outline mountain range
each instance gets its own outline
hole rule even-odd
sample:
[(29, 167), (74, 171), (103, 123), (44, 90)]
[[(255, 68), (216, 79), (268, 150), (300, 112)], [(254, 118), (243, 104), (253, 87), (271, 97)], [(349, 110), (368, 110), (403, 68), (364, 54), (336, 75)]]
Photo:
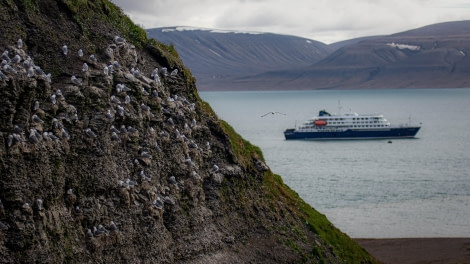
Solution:
[(179, 54), (186, 66), (190, 68), (197, 80), (199, 90), (290, 90), (313, 89), (370, 89), (393, 88), (451, 88), (470, 87), (470, 21), (457, 21), (435, 24), (390, 35), (374, 36), (348, 40), (327, 45), (318, 41), (295, 36), (268, 33), (225, 31), (184, 27), (170, 27), (150, 29), (146, 30), (149, 37), (173, 46)]

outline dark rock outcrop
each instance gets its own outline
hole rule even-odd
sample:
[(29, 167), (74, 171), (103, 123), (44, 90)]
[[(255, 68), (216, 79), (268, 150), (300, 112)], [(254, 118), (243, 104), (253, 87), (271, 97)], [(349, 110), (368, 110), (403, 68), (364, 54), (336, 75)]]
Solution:
[(375, 262), (366, 252), (305, 203), (265, 166), (260, 151), (236, 135), (227, 124), (218, 120), (208, 105), (199, 99), (193, 78), (171, 47), (147, 39), (143, 30), (137, 27), (115, 6), (107, 1), (71, 1), (55, 0), (33, 1), (7, 0), (0, 4), (2, 31), (0, 50), (3, 54), (0, 84), (0, 236), (0, 262), (75, 263), (256, 263), (330, 262), (334, 263)]

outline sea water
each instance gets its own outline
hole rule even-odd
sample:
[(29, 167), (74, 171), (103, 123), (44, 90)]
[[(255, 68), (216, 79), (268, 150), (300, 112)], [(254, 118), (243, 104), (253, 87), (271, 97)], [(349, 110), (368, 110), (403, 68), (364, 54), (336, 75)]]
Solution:
[[(273, 172), (282, 176), (283, 180), (313, 207), (322, 213), (342, 231), (355, 238), (442, 237), (470, 237), (470, 89), (392, 89), (388, 90), (284, 91), (200, 92), (201, 97), (210, 104), (219, 117), (227, 122), (248, 141), (262, 149), (266, 162)], [(404, 123), (421, 124), (422, 128), (415, 139), (370, 140), (311, 141), (307, 140), (285, 140), (282, 132), (287, 128), (293, 128), (316, 115), (323, 109), (335, 113), (356, 112), (360, 114), (382, 113), (391, 123)], [(269, 112), (280, 112), (263, 116)]]

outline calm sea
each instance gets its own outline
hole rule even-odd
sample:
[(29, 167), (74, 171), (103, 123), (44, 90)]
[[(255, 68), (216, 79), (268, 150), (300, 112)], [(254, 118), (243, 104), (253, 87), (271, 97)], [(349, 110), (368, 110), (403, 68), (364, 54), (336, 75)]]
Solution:
[[(204, 92), (199, 95), (210, 104), (220, 118), (229, 122), (242, 137), (261, 148), (268, 165), (276, 173), (307, 202), (326, 216), (345, 233), (356, 238), (439, 237), (470, 237), (470, 89), (394, 89), (388, 90), (295, 91)], [(287, 128), (291, 128), (316, 115), (321, 108), (334, 113), (356, 112), (360, 114), (375, 113), (383, 114), (391, 123), (422, 123), (416, 139), (394, 139), (391, 144), (386, 140), (332, 141), (285, 141), (283, 131)], [(260, 117), (271, 110), (286, 114), (272, 114)]]

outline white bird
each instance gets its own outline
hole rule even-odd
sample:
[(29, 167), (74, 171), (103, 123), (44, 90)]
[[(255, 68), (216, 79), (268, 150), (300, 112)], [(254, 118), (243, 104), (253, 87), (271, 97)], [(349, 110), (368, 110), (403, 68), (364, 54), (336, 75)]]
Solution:
[(62, 127), (61, 131), (61, 135), (63, 139), (64, 138), (68, 140), (70, 139), (70, 136), (66, 130)]
[(174, 69), (170, 74), (170, 76), (176, 76), (178, 73), (178, 69)]
[(119, 36), (115, 36), (114, 41), (116, 44), (123, 44), (127, 41), (125, 39)]
[(10, 62), (10, 63), (15, 64), (19, 63), (21, 62), (21, 58), (20, 55), (17, 54)]
[(269, 112), (263, 115), (260, 116), (263, 117), (268, 115), (271, 114), (273, 115), (276, 114), (286, 115), (286, 114), (279, 112)]
[(6, 62), (10, 61), (10, 57), (7, 55), (9, 54), (8, 50), (5, 50), (2, 54), (2, 59), (6, 61)]
[(39, 110), (40, 106), (39, 105), (39, 101), (35, 101), (33, 108), (33, 111), (35, 111)]
[(54, 95), (51, 95), (50, 100), (53, 105), (57, 104), (56, 94), (52, 94)]
[(72, 83), (79, 86), (82, 86), (82, 82), (73, 75), (71, 78)]
[(78, 50), (78, 55), (79, 57), (83, 57), (84, 53), (83, 55), (83, 50), (81, 49)]
[(124, 100), (124, 104), (129, 104), (130, 102), (130, 96), (128, 95), (126, 95)]
[(23, 47), (23, 42), (21, 38), (17, 40), (17, 47), (18, 49), (22, 49)]
[(113, 141), (120, 141), (120, 139), (116, 132), (112, 132), (111, 139)]
[(158, 73), (159, 69), (157, 68), (155, 68), (151, 73), (150, 77), (153, 78), (156, 76), (158, 76)]
[(97, 59), (94, 54), (93, 54), (89, 56), (89, 58), (91, 61), (96, 63), (97, 61)]
[(83, 72), (87, 72), (89, 68), (87, 63), (85, 63), (87, 62), (83, 63), (82, 70)]
[(219, 168), (215, 163), (210, 171), (212, 173), (214, 173), (218, 171), (219, 169)]
[(110, 130), (110, 131), (115, 133), (119, 133), (119, 129), (118, 131), (114, 126), (115, 125), (111, 125)]
[(109, 74), (109, 70), (107, 66), (105, 66), (103, 70), (103, 73), (107, 76)]
[(32, 121), (36, 123), (44, 123), (44, 121), (39, 118), (35, 113), (32, 117)]
[(119, 104), (121, 104), (120, 100), (117, 98), (115, 97), (117, 96), (112, 95), (110, 99), (112, 103)]
[(68, 48), (67, 45), (63, 45), (62, 47), (62, 51), (65, 56), (67, 56), (68, 52)]
[(86, 133), (89, 137), (93, 137), (93, 138), (97, 137), (95, 133), (89, 128), (88, 127), (85, 131)]

